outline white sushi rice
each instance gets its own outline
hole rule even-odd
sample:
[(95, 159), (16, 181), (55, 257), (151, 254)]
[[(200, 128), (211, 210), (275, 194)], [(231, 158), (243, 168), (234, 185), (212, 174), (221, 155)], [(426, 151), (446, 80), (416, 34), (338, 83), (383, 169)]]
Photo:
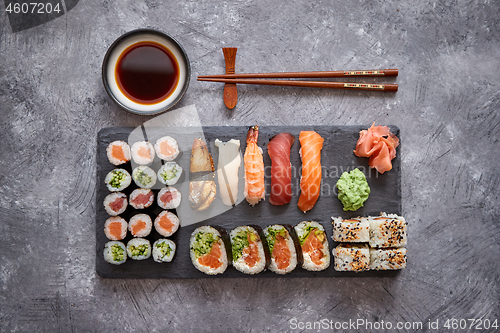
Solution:
[(273, 254), (270, 247), (271, 257), (271, 262), (268, 269), (275, 273), (280, 274), (286, 274), (292, 271), (296, 268), (297, 264), (297, 255), (294, 243), (288, 231), (284, 226), (280, 225), (272, 225), (264, 228), (264, 234), (269, 245), (272, 236), (271, 234), (271, 230), (278, 232), (284, 230), (285, 238), (287, 242), (287, 246), (291, 253), (289, 265), (286, 267), (281, 269), (277, 267)]
[(139, 166), (134, 169), (132, 173), (132, 177), (137, 186), (148, 189), (149, 188), (153, 187), (156, 183), (156, 174), (153, 169), (147, 166)]
[(131, 183), (131, 177), (127, 170), (123, 169), (114, 169), (107, 174), (105, 178), (105, 183), (109, 191), (114, 192), (118, 192), (123, 190), (128, 187)]
[(337, 271), (353, 271), (357, 272), (369, 270), (370, 266), (370, 253), (369, 248), (367, 244), (355, 243), (342, 243), (337, 246), (333, 251), (334, 259), (334, 269)]
[[(137, 141), (132, 145), (131, 150), (132, 160), (133, 158), (134, 162), (140, 165), (146, 165), (152, 163), (154, 159), (155, 155), (155, 151), (153, 146), (150, 142), (146, 141)], [(149, 157), (141, 156), (139, 155), (139, 151), (143, 151), (144, 150), (148, 151)]]
[[(212, 227), (208, 226), (201, 226), (193, 231), (191, 235), (190, 242), (190, 256), (193, 264), (197, 269), (206, 274), (211, 275), (215, 275), (224, 273), (228, 266), (228, 260), (226, 251), (224, 243), (218, 230)], [(221, 255), (218, 261), (222, 264), (217, 268), (211, 268), (211, 267), (202, 265), (199, 260), (203, 255), (196, 254), (195, 247), (197, 243), (197, 237), (200, 233), (201, 236), (205, 235), (206, 236), (211, 234), (216, 243), (220, 244), (220, 249)], [(205, 255), (210, 252), (211, 248), (205, 247), (206, 252)]]
[(332, 217), (333, 231), (333, 240), (337, 242), (368, 242), (370, 238), (370, 227), (369, 218), (364, 218), (344, 219), (341, 217)]
[[(115, 192), (108, 194), (105, 198), (103, 203), (106, 211), (110, 216), (116, 216), (122, 214), (127, 208), (128, 203), (127, 200), (127, 196), (124, 194), (120, 192)], [(115, 210), (110, 206), (118, 199), (122, 201), (123, 203), (122, 207), (117, 210)]]
[[(107, 156), (110, 163), (116, 166), (129, 162), (131, 158), (131, 153), (130, 146), (125, 141), (117, 140), (118, 141), (111, 142), (106, 149)], [(113, 156), (113, 147), (119, 147), (123, 152), (123, 154), (126, 160), (122, 160), (117, 158)]]
[[(181, 200), (181, 192), (176, 189), (176, 188), (171, 186), (167, 186), (167, 187), (162, 188), (158, 194), (157, 199), (157, 205), (164, 209), (173, 209), (177, 208), (180, 204)], [(169, 191), (171, 195), (170, 200), (166, 202), (162, 201), (164, 195), (168, 193)]]
[(158, 180), (162, 183), (166, 185), (172, 185), (176, 184), (181, 175), (183, 170), (182, 167), (175, 162), (167, 162), (159, 169), (157, 174), (158, 176)]
[(323, 245), (321, 252), (323, 256), (320, 264), (316, 264), (311, 258), (311, 253), (302, 252), (303, 257), (303, 261), (302, 268), (311, 271), (320, 271), (326, 269), (330, 264), (330, 254), (328, 240), (325, 231), (323, 227), (320, 223), (313, 221), (304, 221), (295, 226), (294, 228), (299, 240), (305, 240), (309, 235), (309, 231), (311, 228), (315, 228), (314, 232), (319, 234), (314, 237), (322, 237), (323, 239), (322, 243)]
[[(118, 241), (116, 240), (121, 240), (125, 238), (127, 234), (127, 227), (128, 225), (126, 221), (122, 218), (118, 216), (114, 217), (111, 217), (106, 220), (104, 226), (104, 230), (105, 234), (108, 239)], [(119, 223), (121, 226), (121, 232), (119, 237), (116, 237), (110, 234), (109, 227), (111, 223)]]
[(172, 240), (166, 239), (158, 239), (153, 245), (153, 249), (152, 253), (154, 261), (161, 263), (166, 262), (171, 262), (174, 256), (176, 250), (176, 246), (174, 242)]
[[(156, 218), (154, 222), (154, 226), (156, 231), (161, 235), (165, 237), (168, 237), (172, 235), (178, 230), (180, 222), (177, 216), (173, 213), (169, 211), (162, 211)], [(162, 227), (160, 222), (164, 216), (168, 217), (168, 218), (173, 225), (172, 229), (169, 231)]]
[(370, 246), (376, 248), (399, 247), (405, 247), (407, 244), (407, 224), (404, 218), (395, 214), (387, 214), (383, 213), (378, 217), (369, 217), (370, 229), (370, 238), (369, 242)]
[(127, 258), (127, 253), (126, 248), (124, 243), (117, 241), (111, 241), (106, 243), (103, 253), (105, 261), (115, 265), (119, 265), (125, 263)]
[(148, 259), (151, 255), (151, 245), (149, 241), (149, 240), (142, 238), (134, 238), (127, 243), (127, 253), (130, 258), (136, 260), (141, 260)]
[(375, 270), (393, 270), (402, 269), (406, 267), (406, 252), (407, 254), (406, 248), (398, 248), (376, 249), (370, 248), (370, 269)]
[[(150, 207), (153, 204), (154, 200), (154, 194), (151, 189), (138, 188), (133, 191), (130, 195), (130, 199), (129, 203), (133, 208), (138, 209), (142, 209)], [(134, 200), (140, 195), (150, 196), (149, 197), (149, 201), (144, 204), (135, 203)]]
[[(154, 148), (155, 148), (156, 153), (160, 159), (167, 161), (173, 161), (179, 154), (179, 148), (176, 140), (169, 136), (164, 136), (156, 141)], [(175, 151), (172, 153), (166, 154), (162, 153), (161, 146), (163, 142), (167, 142), (167, 144)]]
[[(265, 269), (266, 263), (266, 259), (263, 245), (259, 235), (257, 231), (253, 228), (249, 226), (239, 226), (230, 232), (231, 243), (233, 248), (233, 265), (237, 270), (246, 274), (256, 274), (261, 272)], [(248, 255), (245, 251), (242, 252), (237, 260), (235, 260), (235, 254), (234, 250), (236, 245), (237, 239), (238, 234), (245, 234), (248, 233), (252, 234), (257, 244), (258, 259), (254, 266), (250, 267), (245, 261), (245, 260)]]
[[(135, 214), (130, 220), (128, 226), (128, 228), (133, 237), (145, 237), (149, 235), (152, 229), (152, 221), (149, 215), (145, 214)], [(141, 223), (141, 222), (145, 223), (145, 228), (136, 233), (133, 232), (134, 227), (137, 223)]]

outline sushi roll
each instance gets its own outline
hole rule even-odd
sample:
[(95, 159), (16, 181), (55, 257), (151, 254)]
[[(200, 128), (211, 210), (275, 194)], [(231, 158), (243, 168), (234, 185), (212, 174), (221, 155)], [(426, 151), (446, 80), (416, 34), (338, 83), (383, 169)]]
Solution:
[(213, 275), (222, 274), (228, 266), (228, 252), (227, 250), (221, 234), (217, 229), (209, 226), (201, 226), (193, 231), (190, 240), (190, 255), (193, 265), (202, 272), (209, 275)]
[(131, 153), (130, 146), (124, 141), (119, 140), (110, 143), (106, 149), (107, 156), (111, 164), (117, 166), (129, 162), (131, 158)]
[(302, 252), (303, 260), (302, 268), (303, 268), (309, 271), (320, 271), (326, 269), (330, 264), (330, 254), (328, 240), (324, 228), (320, 223), (312, 221), (304, 221), (295, 226), (294, 228), (300, 243)]
[(140, 189), (135, 189), (130, 195), (129, 199), (129, 203), (133, 208), (138, 209), (144, 209), (149, 207), (153, 204), (154, 200), (154, 194), (152, 190), (151, 189), (147, 189), (139, 188)]
[(148, 259), (151, 255), (151, 245), (149, 241), (149, 240), (142, 238), (134, 238), (127, 243), (127, 253), (130, 258), (136, 260), (141, 260)]
[(369, 245), (374, 248), (399, 247), (405, 247), (407, 243), (407, 224), (404, 218), (395, 214), (389, 214), (382, 213), (382, 215), (378, 217), (374, 217), (370, 218), (370, 236)]
[(157, 140), (154, 147), (159, 158), (166, 161), (173, 161), (179, 154), (179, 148), (176, 140), (169, 136), (165, 136)]
[(110, 241), (105, 244), (104, 253), (103, 251), (104, 259), (105, 261), (112, 264), (117, 265), (119, 265), (125, 263), (127, 258), (126, 248), (124, 244), (122, 242), (116, 241)]
[(167, 211), (162, 211), (157, 217), (154, 222), (154, 226), (157, 232), (164, 237), (168, 237), (174, 234), (178, 229), (180, 223), (178, 217), (174, 213)]
[(393, 270), (402, 269), (406, 267), (406, 248), (396, 248), (378, 249), (370, 248), (370, 269), (375, 270)]
[(353, 271), (357, 272), (369, 270), (370, 266), (370, 253), (368, 245), (364, 244), (342, 243), (337, 246), (333, 251), (334, 259), (334, 269), (337, 271)]
[(123, 213), (127, 208), (128, 203), (127, 200), (127, 196), (124, 194), (120, 192), (114, 192), (112, 193), (107, 195), (104, 200), (104, 206), (107, 213), (111, 216), (116, 216)]
[(278, 274), (287, 274), (296, 268), (298, 260), (296, 248), (293, 240), (288, 230), (282, 225), (271, 225), (264, 229), (264, 234), (266, 238), (271, 256), (271, 262), (268, 269)]
[(104, 226), (104, 231), (107, 238), (115, 241), (122, 240), (126, 237), (127, 233), (127, 227), (128, 225), (126, 221), (122, 218), (118, 216), (116, 217), (111, 217), (106, 220)]
[(158, 194), (157, 200), (158, 206), (159, 206), (164, 209), (173, 209), (177, 208), (180, 204), (181, 200), (181, 192), (176, 189), (176, 188), (171, 186), (167, 186), (167, 187), (162, 188)]
[(137, 186), (148, 189), (149, 188), (153, 187), (156, 183), (156, 174), (150, 167), (144, 166), (138, 166), (138, 167), (134, 169), (132, 173), (132, 177)]
[(129, 173), (124, 169), (114, 169), (107, 174), (105, 178), (105, 183), (109, 191), (114, 192), (118, 192), (123, 190), (128, 187), (131, 183), (131, 177)]
[(333, 240), (337, 242), (369, 242), (370, 236), (370, 224), (368, 218), (363, 218), (343, 219), (340, 217), (332, 217), (333, 231)]
[(150, 142), (146, 141), (138, 141), (133, 144), (131, 148), (131, 152), (132, 158), (134, 162), (140, 165), (146, 165), (152, 163), (154, 159), (155, 155), (155, 151), (153, 146)]
[(152, 221), (149, 215), (145, 214), (138, 214), (133, 216), (130, 220), (128, 225), (128, 229), (134, 238), (135, 237), (145, 237), (149, 235), (152, 229)]
[(181, 175), (183, 170), (182, 167), (175, 162), (167, 162), (159, 169), (157, 174), (160, 182), (166, 185), (172, 185), (176, 184)]
[(270, 259), (269, 254), (266, 255), (262, 241), (258, 232), (254, 227), (248, 226), (241, 226), (234, 229), (230, 232), (233, 265), (237, 270), (246, 274), (258, 274), (266, 268), (267, 260), (265, 259)]
[(176, 249), (176, 245), (175, 244), (172, 240), (166, 239), (159, 239), (153, 244), (153, 248), (152, 253), (154, 261), (161, 263), (166, 262), (171, 262), (175, 253)]

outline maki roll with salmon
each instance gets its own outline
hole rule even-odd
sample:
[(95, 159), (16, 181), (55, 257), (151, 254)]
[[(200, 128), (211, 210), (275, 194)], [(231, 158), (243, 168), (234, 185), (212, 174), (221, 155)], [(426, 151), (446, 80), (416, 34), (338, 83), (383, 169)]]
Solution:
[(124, 244), (122, 242), (116, 241), (110, 241), (105, 244), (104, 253), (103, 251), (104, 259), (105, 261), (112, 264), (117, 265), (119, 265), (125, 263), (127, 258), (126, 248)]
[(151, 245), (149, 241), (149, 240), (142, 238), (134, 238), (127, 243), (127, 253), (130, 258), (136, 260), (143, 260), (148, 259), (151, 255)]
[(176, 245), (175, 244), (172, 240), (166, 239), (158, 239), (153, 245), (152, 255), (155, 262), (163, 263), (164, 262), (171, 262), (175, 253), (176, 249)]
[(123, 218), (117, 216), (115, 217), (111, 217), (106, 220), (104, 226), (104, 231), (107, 238), (115, 241), (122, 240), (126, 237), (128, 224)]
[(327, 237), (324, 228), (320, 223), (312, 221), (304, 221), (295, 226), (294, 228), (300, 243), (302, 252), (303, 259), (302, 268), (303, 268), (309, 271), (320, 271), (326, 269), (330, 264), (330, 252)]
[(109, 194), (105, 197), (104, 202), (104, 206), (107, 213), (111, 216), (116, 216), (123, 213), (126, 209), (128, 204), (126, 195), (120, 192), (115, 192), (110, 194)]
[(168, 237), (174, 234), (179, 228), (180, 222), (177, 216), (173, 213), (169, 211), (162, 211), (157, 217), (154, 222), (154, 226), (157, 232), (164, 237)]
[(119, 140), (110, 143), (106, 149), (107, 156), (110, 163), (116, 166), (121, 165), (130, 161), (131, 157), (131, 153), (130, 146), (124, 141)]
[(169, 136), (165, 136), (157, 140), (154, 147), (159, 158), (166, 161), (173, 161), (179, 154), (179, 149), (178, 144), (176, 140)]
[(154, 200), (154, 194), (152, 190), (148, 189), (138, 188), (133, 191), (130, 195), (129, 199), (129, 203), (133, 208), (138, 209), (144, 209), (149, 207), (153, 204)]
[(131, 177), (129, 173), (124, 169), (114, 169), (107, 174), (105, 178), (105, 183), (109, 191), (114, 192), (118, 192), (123, 190), (128, 187), (131, 183)]
[(157, 174), (160, 182), (166, 185), (172, 185), (176, 184), (181, 175), (183, 170), (182, 167), (175, 162), (167, 162), (159, 169)]
[(190, 239), (190, 255), (193, 265), (200, 271), (209, 275), (213, 275), (222, 274), (227, 269), (231, 254), (229, 248), (227, 248), (222, 235), (218, 230), (210, 226), (203, 226), (194, 230)]
[(262, 272), (266, 267), (270, 260), (270, 256), (263, 244), (259, 233), (255, 227), (249, 226), (241, 226), (234, 229), (230, 233), (233, 265), (237, 270), (246, 274), (256, 274)]
[(145, 237), (149, 235), (152, 229), (152, 221), (149, 215), (145, 214), (138, 214), (133, 216), (130, 220), (128, 225), (128, 229), (133, 237)]
[(152, 163), (154, 160), (155, 154), (155, 150), (153, 146), (150, 142), (146, 141), (138, 141), (133, 144), (131, 148), (131, 152), (132, 158), (134, 162), (140, 165), (146, 165)]
[(269, 249), (271, 256), (271, 262), (268, 269), (278, 274), (286, 274), (292, 271), (296, 268), (298, 260), (298, 253), (293, 239), (288, 229), (282, 225), (271, 225), (264, 229), (264, 233)]
[(177, 208), (180, 204), (181, 200), (181, 192), (176, 189), (176, 188), (171, 186), (167, 186), (167, 187), (162, 188), (158, 194), (157, 202), (160, 207), (164, 209), (173, 209)]
[(132, 173), (132, 177), (137, 186), (141, 188), (145, 188), (147, 189), (153, 187), (156, 183), (157, 180), (155, 171), (149, 167), (145, 166), (138, 166), (138, 167), (134, 169)]

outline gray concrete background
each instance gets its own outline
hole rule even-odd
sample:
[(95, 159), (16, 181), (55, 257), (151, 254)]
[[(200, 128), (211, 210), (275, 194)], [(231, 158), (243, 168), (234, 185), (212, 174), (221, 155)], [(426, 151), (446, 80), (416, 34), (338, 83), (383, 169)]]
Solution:
[[(116, 1), (82, 1), (65, 15), (40, 26), (12, 34), (4, 9), (0, 14), (0, 157), (0, 330), (26, 332), (114, 332), (211, 332), (242, 331), (263, 332), (294, 331), (290, 321), (309, 322), (325, 319), (340, 322), (362, 319), (374, 322), (424, 322), (424, 331), (443, 332), (446, 318), (500, 320), (499, 268), (500, 264), (499, 188), (500, 90), (500, 3), (496, 1), (286, 1), (150, 1), (138, 0)], [(394, 278), (275, 279), (155, 280), (104, 280), (95, 275), (95, 143), (98, 130), (107, 126), (139, 126), (146, 118), (126, 113), (113, 104), (104, 91), (100, 74), (101, 62), (108, 46), (121, 34), (141, 26), (161, 29), (177, 38), (191, 58), (192, 82), (179, 106), (195, 104), (205, 125), (372, 124), (394, 124), (401, 128), (403, 212), (409, 222), (408, 267)], [(378, 68), (399, 68), (398, 94), (245, 86), (239, 86), (240, 100), (233, 112), (223, 106), (221, 85), (196, 82), (196, 75), (220, 73), (224, 71), (221, 47), (238, 46), (237, 72), (292, 71)], [(439, 320), (440, 330), (428, 329), (428, 322)], [(353, 331), (367, 331), (364, 326)], [(371, 332), (407, 330), (375, 330)]]

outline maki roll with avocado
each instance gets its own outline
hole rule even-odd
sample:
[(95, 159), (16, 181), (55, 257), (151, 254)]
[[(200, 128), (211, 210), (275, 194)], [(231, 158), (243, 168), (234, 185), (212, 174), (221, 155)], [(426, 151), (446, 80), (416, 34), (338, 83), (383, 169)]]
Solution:
[(135, 168), (132, 173), (132, 177), (137, 186), (141, 187), (142, 188), (148, 189), (152, 187), (156, 184), (156, 174), (150, 167), (144, 166), (140, 166), (136, 168)]
[(304, 221), (295, 226), (294, 228), (300, 243), (302, 252), (303, 259), (302, 268), (311, 271), (320, 271), (326, 269), (330, 264), (330, 255), (329, 246), (325, 231), (323, 227), (320, 223), (312, 221)]
[(161, 263), (166, 262), (171, 262), (175, 253), (176, 249), (176, 245), (175, 244), (172, 240), (166, 239), (158, 239), (153, 245), (153, 249), (152, 253), (154, 261)]
[(222, 274), (227, 269), (231, 253), (223, 240), (221, 232), (210, 226), (203, 226), (194, 230), (190, 239), (190, 255), (193, 265), (200, 271), (209, 275), (213, 275)]
[(126, 248), (124, 244), (122, 242), (116, 241), (110, 241), (105, 244), (104, 253), (103, 251), (105, 261), (107, 262), (115, 265), (119, 265), (125, 263), (127, 258)]
[(130, 258), (136, 260), (141, 260), (148, 259), (151, 255), (151, 245), (149, 241), (149, 240), (142, 238), (134, 238), (127, 243), (127, 253)]
[(269, 249), (271, 256), (271, 262), (268, 269), (278, 274), (286, 274), (292, 271), (296, 268), (298, 260), (298, 253), (293, 239), (288, 229), (282, 225), (271, 225), (264, 229), (264, 233)]
[(234, 229), (230, 232), (233, 265), (237, 270), (246, 274), (257, 274), (264, 270), (270, 261), (270, 256), (263, 244), (262, 240), (256, 226), (241, 226)]
[(363, 242), (368, 242), (370, 237), (369, 231), (370, 227), (369, 218), (359, 218), (343, 219), (340, 217), (332, 217), (333, 231), (333, 240), (337, 242), (354, 242), (358, 243)]
[(124, 169), (114, 169), (107, 174), (105, 178), (105, 183), (109, 191), (114, 192), (118, 192), (123, 190), (128, 187), (131, 183), (131, 177), (129, 173)]
[(159, 169), (158, 174), (158, 178), (160, 182), (166, 185), (172, 185), (176, 184), (181, 175), (183, 170), (182, 167), (175, 162), (167, 162)]

